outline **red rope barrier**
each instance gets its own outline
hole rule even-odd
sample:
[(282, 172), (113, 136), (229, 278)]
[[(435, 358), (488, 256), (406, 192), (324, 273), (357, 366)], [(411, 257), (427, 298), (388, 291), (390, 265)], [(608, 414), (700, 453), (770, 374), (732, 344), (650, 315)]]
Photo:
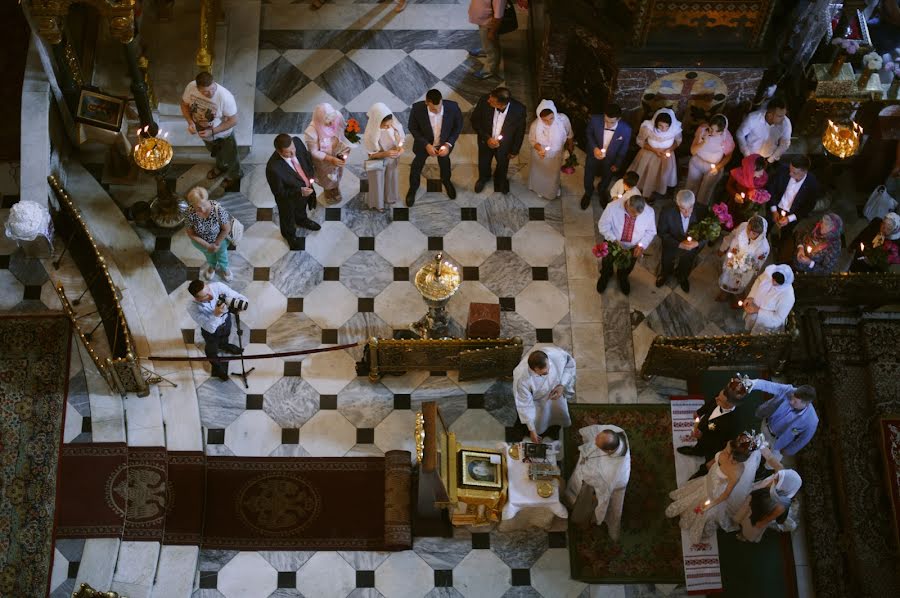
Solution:
[(351, 343), (337, 346), (305, 350), (255, 355), (239, 355), (224, 357), (210, 358), (206, 356), (200, 357), (178, 357), (156, 356), (142, 357), (143, 360), (156, 361), (185, 361), (189, 362), (194, 361), (233, 361), (242, 359), (246, 360), (265, 359), (280, 357), (288, 357), (334, 351), (354, 347), (360, 346), (360, 343)]

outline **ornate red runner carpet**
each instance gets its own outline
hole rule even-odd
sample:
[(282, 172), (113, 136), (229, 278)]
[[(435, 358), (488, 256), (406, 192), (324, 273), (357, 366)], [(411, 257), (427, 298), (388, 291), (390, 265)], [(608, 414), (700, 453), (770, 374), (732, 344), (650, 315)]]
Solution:
[(0, 340), (4, 344), (0, 359), (0, 477), (0, 594), (14, 596), (41, 596), (48, 593), (53, 551), (52, 531), (56, 499), (55, 493), (59, 452), (61, 444), (69, 370), (70, 326), (68, 319), (61, 315), (35, 315), (17, 314), (13, 316), (0, 316)]
[(900, 415), (880, 418), (881, 444), (881, 451), (885, 464), (887, 486), (888, 485), (895, 528), (895, 533), (900, 543)]

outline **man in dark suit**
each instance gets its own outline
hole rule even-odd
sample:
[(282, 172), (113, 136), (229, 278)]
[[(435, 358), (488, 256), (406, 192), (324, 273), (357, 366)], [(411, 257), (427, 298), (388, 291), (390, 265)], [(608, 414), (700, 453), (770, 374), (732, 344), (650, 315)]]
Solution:
[(587, 137), (586, 160), (584, 175), (584, 194), (581, 199), (581, 209), (588, 209), (594, 190), (594, 180), (599, 175), (601, 180), (596, 189), (600, 196), (601, 205), (605, 207), (610, 198), (608, 189), (613, 179), (621, 171), (630, 143), (632, 132), (630, 125), (621, 119), (622, 109), (618, 104), (608, 104), (604, 113), (592, 115), (587, 126)]
[(776, 261), (782, 263), (789, 261), (793, 251), (793, 234), (797, 221), (806, 217), (813, 209), (822, 192), (821, 188), (814, 174), (809, 172), (810, 160), (806, 155), (795, 155), (790, 158), (788, 166), (782, 166), (769, 179), (766, 187), (771, 196), (767, 206), (767, 213), (771, 229), (780, 231), (781, 242)]
[(696, 413), (691, 436), (698, 439), (695, 446), (682, 446), (677, 449), (679, 453), (691, 456), (701, 456), (704, 460), (697, 473), (693, 474), (692, 479), (706, 474), (710, 463), (717, 452), (723, 450), (728, 442), (740, 434), (740, 422), (737, 410), (749, 391), (740, 379), (734, 378), (713, 398), (706, 401)]
[(320, 230), (320, 225), (307, 217), (306, 210), (314, 210), (316, 206), (316, 196), (312, 185), (314, 171), (310, 154), (301, 139), (283, 133), (276, 136), (274, 143), (275, 149), (266, 166), (266, 178), (279, 210), (279, 222), (281, 233), (289, 245), (291, 250), (303, 249), (303, 240), (296, 236), (296, 225), (314, 231)]
[(491, 178), (492, 161), (496, 158), (497, 163), (493, 175), (494, 192), (509, 193), (509, 183), (507, 177), (509, 161), (519, 154), (525, 135), (526, 114), (524, 105), (511, 97), (510, 91), (504, 87), (498, 87), (487, 95), (480, 98), (471, 114), (471, 122), (477, 135), (478, 155), (478, 179), (475, 185), (475, 192), (480, 193)]
[(462, 129), (463, 122), (461, 110), (456, 102), (443, 99), (440, 90), (432, 89), (426, 93), (425, 100), (413, 104), (410, 113), (408, 128), (414, 139), (413, 151), (414, 158), (411, 164), (409, 190), (406, 196), (406, 203), (409, 208), (414, 205), (416, 193), (419, 187), (422, 169), (427, 158), (432, 155), (437, 158), (442, 183), (450, 200), (456, 198), (456, 192), (451, 180), (451, 166), (450, 155)]
[(660, 272), (656, 280), (656, 287), (662, 287), (674, 271), (681, 287), (686, 292), (690, 292), (690, 287), (688, 277), (694, 265), (696, 256), (706, 244), (706, 240), (689, 238), (688, 231), (706, 216), (706, 206), (696, 204), (694, 193), (689, 190), (681, 190), (676, 193), (675, 206), (668, 206), (662, 210), (657, 228), (658, 234), (662, 242), (662, 252)]

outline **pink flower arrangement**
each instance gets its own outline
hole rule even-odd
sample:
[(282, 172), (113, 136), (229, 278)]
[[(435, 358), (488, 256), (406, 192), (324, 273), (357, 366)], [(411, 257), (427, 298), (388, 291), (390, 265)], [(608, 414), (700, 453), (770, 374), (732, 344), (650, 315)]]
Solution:
[(727, 204), (723, 202), (712, 205), (712, 211), (718, 219), (720, 223), (726, 230), (730, 230), (734, 227), (734, 223), (732, 215), (729, 212)]
[(770, 193), (764, 189), (758, 189), (750, 193), (750, 198), (752, 202), (761, 205), (767, 203), (771, 197)]
[(888, 264), (900, 264), (900, 245), (893, 241), (889, 240), (885, 240), (883, 244), (884, 249), (887, 255), (887, 260)]
[(568, 157), (565, 161), (561, 168), (561, 172), (565, 174), (572, 174), (575, 172), (575, 168), (578, 164), (578, 160), (574, 153), (570, 153)]
[(860, 50), (860, 43), (856, 40), (852, 40), (839, 37), (834, 37), (831, 41), (832, 44), (842, 49), (849, 55), (854, 55)]
[(607, 242), (603, 242), (594, 246), (592, 249), (592, 252), (595, 258), (600, 259), (606, 257), (609, 253), (609, 248)]

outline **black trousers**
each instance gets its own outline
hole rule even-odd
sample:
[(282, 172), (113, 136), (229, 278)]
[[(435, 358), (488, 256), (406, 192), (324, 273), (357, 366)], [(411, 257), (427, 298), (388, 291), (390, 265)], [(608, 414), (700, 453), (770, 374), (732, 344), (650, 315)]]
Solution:
[[(201, 328), (201, 334), (205, 342), (205, 353), (208, 358), (215, 358), (219, 356), (220, 348), (228, 343), (231, 330), (231, 317), (229, 315), (223, 324), (218, 327), (215, 332), (209, 333), (204, 329)], [(227, 374), (228, 366), (228, 362), (210, 361), (213, 375), (223, 372)]]
[(601, 202), (606, 203), (610, 200), (608, 189), (617, 173), (613, 173), (610, 168), (612, 162), (608, 159), (598, 160), (592, 155), (587, 155), (586, 160), (584, 174), (584, 192), (587, 194), (592, 194), (594, 189), (594, 179), (599, 176), (600, 180), (597, 185), (596, 189), (600, 196)]
[[(509, 154), (507, 149), (500, 147), (493, 149), (488, 146), (486, 142), (478, 140), (478, 164), (479, 180), (486, 181), (493, 178), (493, 183), (494, 191), (501, 192), (509, 192), (508, 174), (509, 160)], [(492, 162), (496, 158), (496, 167), (492, 173)]]
[(701, 248), (698, 246), (695, 250), (686, 251), (678, 248), (677, 246), (671, 247), (664, 243), (662, 248), (661, 267), (660, 276), (669, 277), (674, 272), (678, 280), (687, 279), (694, 265), (696, 256), (699, 252)]
[[(614, 267), (612, 256), (602, 259), (601, 270), (601, 280), (607, 280), (612, 276)], [(636, 265), (637, 260), (633, 256), (627, 267), (615, 269), (618, 280), (626, 280)]]
[[(414, 192), (419, 189), (421, 178), (421, 174), (425, 163), (429, 155), (423, 151), (422, 153), (415, 153), (410, 169), (409, 190)], [(437, 155), (437, 161), (439, 166), (441, 182), (448, 183), (451, 179), (451, 168), (450, 153), (443, 157)]]
[(293, 199), (280, 199), (276, 198), (276, 203), (279, 213), (279, 225), (282, 236), (287, 240), (291, 241), (297, 238), (295, 227), (307, 219), (306, 211), (308, 203), (307, 198), (301, 197)]

